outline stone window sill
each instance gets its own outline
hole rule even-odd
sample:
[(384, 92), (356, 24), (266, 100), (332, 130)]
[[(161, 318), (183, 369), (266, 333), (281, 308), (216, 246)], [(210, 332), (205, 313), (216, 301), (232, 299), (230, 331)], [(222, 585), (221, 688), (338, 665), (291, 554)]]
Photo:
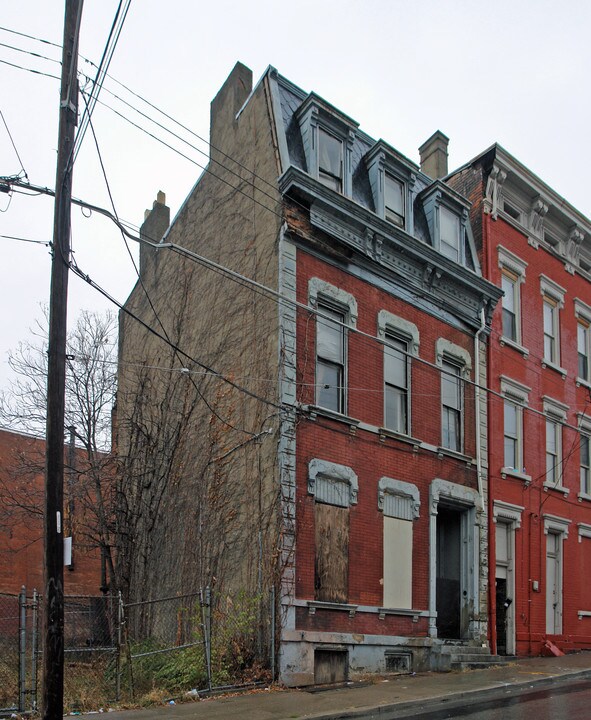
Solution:
[(505, 336), (501, 336), (500, 341), (499, 340), (501, 346), (507, 346), (512, 348), (522, 354), (525, 359), (529, 356), (529, 350), (517, 342)]
[(546, 360), (542, 360), (541, 364), (543, 368), (547, 368), (553, 370), (558, 373), (562, 375), (563, 379), (567, 377), (567, 371), (560, 366), (550, 361)]
[(515, 478), (521, 480), (525, 482), (526, 486), (531, 483), (531, 476), (527, 474), (510, 467), (501, 467), (501, 475), (503, 478), (510, 477)]
[(567, 488), (560, 485), (548, 483), (544, 482), (543, 487), (545, 492), (548, 492), (550, 490), (562, 493), (566, 497), (570, 493), (570, 489)]
[(318, 406), (312, 405), (304, 405), (303, 410), (309, 413), (310, 420), (315, 420), (319, 417), (324, 417), (348, 425), (351, 434), (355, 434), (360, 422), (360, 420), (355, 419), (338, 412)]
[(439, 458), (447, 457), (455, 459), (460, 461), (465, 462), (468, 467), (475, 463), (474, 459), (462, 453), (443, 447), (439, 446), (437, 449), (437, 453)]

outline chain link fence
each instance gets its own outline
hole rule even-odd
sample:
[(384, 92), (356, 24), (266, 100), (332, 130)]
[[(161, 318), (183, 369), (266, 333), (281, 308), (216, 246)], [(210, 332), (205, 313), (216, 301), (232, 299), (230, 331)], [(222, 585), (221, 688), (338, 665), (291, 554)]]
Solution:
[[(275, 672), (275, 598), (273, 593), (257, 596), (240, 593), (232, 594), (211, 593), (207, 588), (197, 593), (125, 604), (120, 597), (102, 596), (98, 597), (68, 596), (64, 598), (64, 708), (68, 712), (104, 709), (120, 701), (145, 702), (224, 689), (272, 680)], [(0, 712), (36, 711), (41, 692), (39, 680), (42, 663), (42, 642), (40, 629), (43, 625), (41, 597), (35, 592), (28, 598), (24, 589), (19, 595), (0, 595)]]

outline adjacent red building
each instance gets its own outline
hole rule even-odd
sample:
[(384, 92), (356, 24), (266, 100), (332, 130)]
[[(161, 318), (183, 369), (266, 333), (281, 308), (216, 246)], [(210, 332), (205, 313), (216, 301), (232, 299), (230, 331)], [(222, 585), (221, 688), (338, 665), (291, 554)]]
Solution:
[(507, 654), (530, 655), (549, 651), (549, 641), (564, 651), (591, 647), (591, 591), (587, 580), (591, 572), (591, 471), (589, 445), (591, 430), (591, 222), (497, 144), (493, 146), (448, 178), (450, 185), (470, 198), (472, 226), (484, 275), (504, 291), (504, 296), (494, 315), (488, 353), (489, 475), (490, 490), (489, 521), (490, 534), (489, 555), (490, 611), (489, 634), (492, 648)]
[[(44, 588), (43, 569), (43, 510), (45, 443), (44, 439), (0, 429), (0, 593), (18, 594), (24, 585), (29, 594), (35, 589), (42, 594)], [(99, 595), (102, 583), (100, 554), (96, 546), (89, 542), (80, 526), (84, 524), (84, 504), (80, 501), (68, 502), (64, 526), (68, 536), (73, 538), (73, 552), (67, 557), (64, 577), (66, 595)], [(67, 489), (66, 498), (71, 500), (75, 493)]]

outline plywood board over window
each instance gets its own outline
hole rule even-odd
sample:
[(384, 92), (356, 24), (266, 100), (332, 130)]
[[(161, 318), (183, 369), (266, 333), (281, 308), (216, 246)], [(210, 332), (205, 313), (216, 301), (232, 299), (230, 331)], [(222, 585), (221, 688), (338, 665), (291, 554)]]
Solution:
[(348, 597), (349, 513), (349, 509), (316, 502), (315, 507), (315, 599), (321, 601), (347, 603)]

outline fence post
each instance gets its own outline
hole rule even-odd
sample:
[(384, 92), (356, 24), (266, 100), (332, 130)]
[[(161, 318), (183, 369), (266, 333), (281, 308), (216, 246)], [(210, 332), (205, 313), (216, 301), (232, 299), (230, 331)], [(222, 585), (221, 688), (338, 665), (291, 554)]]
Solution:
[(19, 712), (25, 711), (26, 689), (26, 587), (23, 585), (19, 594), (19, 660), (18, 683), (19, 693), (18, 708)]
[(208, 690), (211, 691), (212, 687), (211, 651), (211, 589), (207, 585), (202, 601), (203, 625), (207, 672), (208, 686)]
[(121, 685), (121, 671), (122, 665), (121, 660), (122, 638), (123, 608), (122, 594), (120, 590), (118, 593), (117, 618), (117, 648), (116, 671), (116, 700), (120, 701)]
[(31, 710), (37, 711), (37, 679), (38, 655), (39, 651), (38, 644), (39, 640), (38, 621), (39, 595), (35, 588), (33, 592), (32, 609), (32, 618), (31, 661)]
[(270, 648), (271, 670), (271, 677), (273, 683), (276, 679), (275, 675), (276, 671), (275, 640), (276, 607), (275, 588), (273, 585), (270, 589), (270, 601), (271, 605), (270, 612)]

